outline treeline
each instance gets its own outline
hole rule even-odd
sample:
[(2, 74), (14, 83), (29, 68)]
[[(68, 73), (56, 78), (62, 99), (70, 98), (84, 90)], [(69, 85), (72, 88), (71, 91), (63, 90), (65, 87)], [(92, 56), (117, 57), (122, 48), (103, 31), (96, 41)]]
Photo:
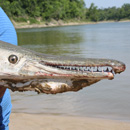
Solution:
[(4, 1), (0, 3), (1, 4), (0, 6), (4, 9), (8, 16), (16, 21), (26, 22), (28, 18), (32, 20), (32, 22), (36, 22), (39, 17), (41, 21), (47, 21), (52, 19), (59, 20), (68, 20), (72, 19), (79, 20), (96, 21), (113, 20), (130, 19), (130, 4), (125, 4), (120, 8), (113, 7), (109, 8), (97, 9), (99, 8), (92, 3), (90, 7), (88, 8), (87, 9), (84, 0), (2, 0)]
[(73, 18), (83, 19), (85, 15), (85, 5), (84, 0), (7, 0), (3, 2), (2, 5), (3, 8), (8, 15), (9, 17), (13, 17), (13, 18), (17, 17), (21, 17), (25, 18), (30, 17), (34, 18), (41, 17), (43, 21), (44, 20), (48, 20), (53, 19), (57, 20), (62, 19), (62, 20), (67, 19), (75, 19)]
[(110, 20), (114, 20), (118, 21), (122, 19), (130, 19), (130, 4), (124, 4), (121, 8), (111, 7), (112, 8), (97, 9), (99, 8), (92, 3), (89, 9), (86, 9), (86, 19), (89, 19), (91, 21), (102, 21), (107, 20), (105, 21)]

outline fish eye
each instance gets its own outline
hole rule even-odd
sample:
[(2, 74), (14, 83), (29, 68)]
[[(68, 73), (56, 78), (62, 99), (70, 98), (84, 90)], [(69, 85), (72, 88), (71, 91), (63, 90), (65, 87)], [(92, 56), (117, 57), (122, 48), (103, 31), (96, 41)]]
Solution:
[(18, 61), (18, 57), (15, 55), (10, 55), (8, 59), (9, 62), (13, 64), (14, 64)]

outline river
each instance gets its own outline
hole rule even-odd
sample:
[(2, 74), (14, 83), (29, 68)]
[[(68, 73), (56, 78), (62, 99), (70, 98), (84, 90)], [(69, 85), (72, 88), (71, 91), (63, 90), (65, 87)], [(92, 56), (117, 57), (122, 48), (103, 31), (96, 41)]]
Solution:
[(56, 55), (61, 55), (81, 57), (98, 58), (107, 58), (119, 60), (124, 62), (127, 67), (126, 71), (121, 74), (117, 74), (113, 80), (103, 80), (95, 84), (85, 88), (77, 92), (70, 92), (59, 94), (54, 95), (38, 94), (34, 92), (22, 92), (24, 93), (16, 92), (11, 92), (12, 101), (13, 107), (12, 112), (29, 113), (49, 114), (58, 115), (80, 116), (100, 118), (121, 120), (130, 121), (130, 60), (130, 22), (116, 22), (114, 23), (106, 23), (87, 25), (72, 26), (58, 27), (38, 28), (28, 29), (18, 29), (17, 32), (19, 41), (19, 45), (39, 52)]

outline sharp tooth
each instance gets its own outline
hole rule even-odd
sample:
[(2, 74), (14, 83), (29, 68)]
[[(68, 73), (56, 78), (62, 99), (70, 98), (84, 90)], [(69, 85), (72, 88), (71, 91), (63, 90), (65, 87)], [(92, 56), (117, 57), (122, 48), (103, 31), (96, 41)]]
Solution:
[(97, 71), (97, 67), (93, 67), (93, 71), (96, 72)]
[(102, 67), (104, 72), (106, 71), (106, 67)]
[(108, 67), (109, 71), (111, 71), (113, 69), (110, 67)]
[(101, 72), (103, 71), (102, 67), (98, 67), (98, 71)]

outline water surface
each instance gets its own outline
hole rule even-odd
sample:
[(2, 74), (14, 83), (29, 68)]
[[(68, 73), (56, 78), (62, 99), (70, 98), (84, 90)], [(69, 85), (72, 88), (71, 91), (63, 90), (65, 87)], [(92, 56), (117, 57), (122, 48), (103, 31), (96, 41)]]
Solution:
[(116, 75), (114, 80), (104, 80), (99, 82), (95, 84), (90, 87), (85, 88), (78, 92), (69, 92), (61, 94), (51, 95), (42, 94), (38, 95), (34, 92), (27, 92), (21, 93), (17, 92), (11, 93), (12, 97), (13, 108), (13, 112), (39, 113), (49, 114), (64, 115), (79, 116), (94, 117), (111, 119), (124, 120), (130, 120), (130, 68), (129, 70), (130, 62), (130, 22), (123, 23), (106, 23), (90, 25), (73, 26), (61, 27), (41, 28), (29, 29), (21, 29), (17, 30), (19, 42), (19, 45), (40, 52), (49, 54), (60, 55), (74, 56), (88, 58), (86, 57), (95, 58), (107, 58), (116, 59), (122, 61), (126, 64), (127, 68), (125, 72), (120, 75)]

